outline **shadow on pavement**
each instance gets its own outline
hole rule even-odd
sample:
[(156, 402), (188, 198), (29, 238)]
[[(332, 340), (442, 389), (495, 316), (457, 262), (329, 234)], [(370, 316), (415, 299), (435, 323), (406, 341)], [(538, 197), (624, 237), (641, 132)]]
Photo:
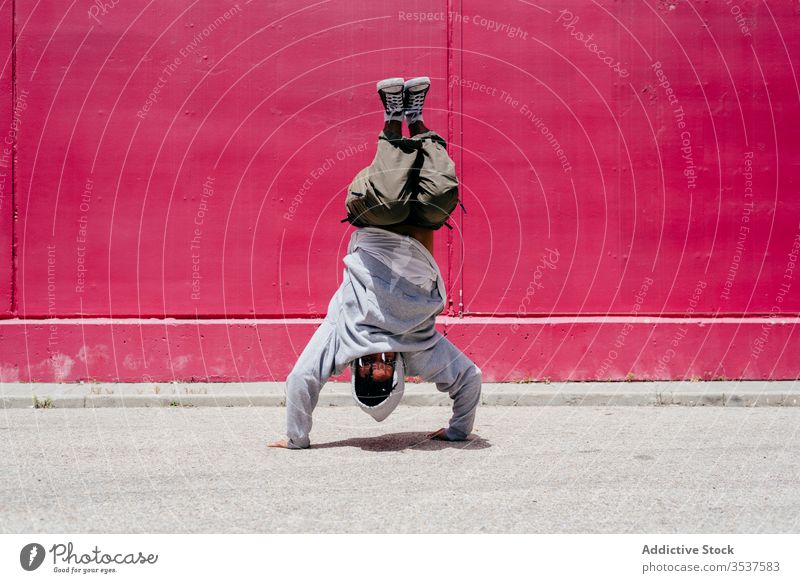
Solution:
[(426, 432), (401, 432), (372, 437), (355, 438), (311, 445), (311, 449), (317, 449), (341, 447), (358, 447), (365, 451), (388, 452), (394, 452), (409, 449), (428, 451), (436, 451), (451, 448), (468, 450), (479, 449), (484, 449), (492, 446), (490, 442), (473, 434), (466, 441), (453, 441), (433, 440), (428, 438)]

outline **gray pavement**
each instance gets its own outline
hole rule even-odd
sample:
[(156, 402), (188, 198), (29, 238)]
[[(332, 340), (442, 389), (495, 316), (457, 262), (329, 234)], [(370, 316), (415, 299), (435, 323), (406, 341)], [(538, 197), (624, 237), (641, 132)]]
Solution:
[(426, 441), (423, 434), (444, 425), (450, 412), (446, 407), (402, 406), (381, 425), (354, 407), (318, 407), (309, 451), (270, 450), (265, 443), (283, 435), (285, 410), (280, 407), (174, 407), (147, 408), (7, 409), (0, 411), (0, 531), (5, 533), (162, 532), (454, 532), (771, 533), (800, 531), (800, 407), (480, 407), (473, 441), (456, 443)]

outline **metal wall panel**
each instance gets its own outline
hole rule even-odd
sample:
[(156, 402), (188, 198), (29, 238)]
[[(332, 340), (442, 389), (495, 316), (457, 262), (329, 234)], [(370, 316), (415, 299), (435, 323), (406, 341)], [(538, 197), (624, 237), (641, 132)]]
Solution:
[[(343, 193), (354, 173), (371, 161), (383, 118), (373, 83), (382, 76), (428, 74), (443, 80), (447, 54), (444, 22), (429, 29), (398, 24), (398, 11), (387, 3), (322, 1), (313, 3), (281, 2), (218, 2), (120, 3), (87, 16), (87, 6), (60, 2), (20, 5), (19, 83), (30, 91), (31, 120), (19, 154), (21, 230), (20, 313), (30, 317), (48, 315), (46, 285), (48, 252), (56, 257), (56, 312), (61, 315), (205, 317), (287, 316), (323, 313), (341, 275), (341, 258), (348, 227), (338, 222), (344, 215)], [(430, 100), (430, 123), (441, 126), (446, 118), (446, 88), (440, 83)]]
[[(795, 238), (800, 234), (800, 200), (796, 196), (800, 147), (796, 124), (800, 111), (796, 69), (798, 24), (796, 8), (784, 3), (613, 2), (532, 3), (464, 1), (463, 68), (457, 81), (463, 97), (463, 179), (476, 210), (465, 224), (464, 295), (469, 314), (684, 315), (688, 311), (747, 316), (772, 312)], [(778, 304), (783, 313), (798, 313), (800, 294), (795, 291)], [(738, 14), (744, 14), (747, 30), (739, 28)], [(512, 39), (506, 25), (522, 29)]]
[(14, 170), (0, 190), (0, 306), (0, 380), (278, 380), (284, 378), (324, 313), (340, 279), (350, 227), (342, 223), (344, 192), (354, 174), (371, 161), (383, 118), (373, 84), (382, 77), (428, 75), (434, 80), (424, 119), (449, 140), (467, 212), (456, 211), (453, 230), (438, 231), (435, 255), (447, 282), (449, 303), (437, 326), (481, 365), (485, 380), (564, 379), (797, 378), (799, 289), (796, 261), (800, 240), (800, 205), (798, 201), (800, 89), (796, 64), (800, 54), (800, 24), (796, 2), (576, 1), (572, 3), (469, 0), (399, 3), (380, 1), (75, 3), (60, 1), (0, 5), (3, 54), (1, 115), (17, 143)]

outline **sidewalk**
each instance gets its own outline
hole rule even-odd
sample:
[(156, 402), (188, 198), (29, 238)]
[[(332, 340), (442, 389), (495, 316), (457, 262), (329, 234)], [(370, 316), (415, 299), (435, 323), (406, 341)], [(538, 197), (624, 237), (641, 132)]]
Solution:
[[(481, 404), (489, 406), (536, 406), (559, 405), (621, 406), (695, 405), (718, 406), (800, 406), (800, 381), (710, 381), (658, 382), (567, 382), (539, 383), (483, 383)], [(223, 383), (79, 383), (70, 384), (26, 383), (0, 383), (0, 408), (73, 408), (124, 407), (211, 406), (226, 407), (257, 406), (285, 406), (285, 382)], [(432, 383), (407, 383), (403, 403), (408, 406), (451, 406), (448, 395), (437, 391)], [(327, 383), (320, 396), (319, 406), (354, 406), (349, 383)]]
[(107, 533), (386, 532), (435, 533), (527, 532), (792, 533), (800, 532), (800, 500), (797, 483), (800, 467), (800, 407), (480, 407), (473, 434), (466, 442), (430, 441), (425, 434), (445, 425), (451, 412), (442, 407), (400, 407), (381, 424), (354, 407), (320, 407), (315, 410), (311, 449), (298, 451), (268, 448), (267, 443), (285, 435), (285, 409), (278, 407), (186, 407), (5, 410), (0, 418), (0, 530), (9, 533)]

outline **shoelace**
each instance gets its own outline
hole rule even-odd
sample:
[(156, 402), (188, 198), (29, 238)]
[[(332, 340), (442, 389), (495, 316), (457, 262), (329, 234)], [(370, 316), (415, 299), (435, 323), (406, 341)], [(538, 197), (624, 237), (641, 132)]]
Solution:
[(409, 106), (405, 109), (408, 111), (418, 111), (422, 109), (425, 99), (426, 93), (423, 89), (423, 91), (415, 92), (410, 93), (409, 102)]
[(387, 107), (389, 111), (398, 111), (403, 109), (403, 98), (402, 91), (395, 93), (386, 93), (385, 96)]

